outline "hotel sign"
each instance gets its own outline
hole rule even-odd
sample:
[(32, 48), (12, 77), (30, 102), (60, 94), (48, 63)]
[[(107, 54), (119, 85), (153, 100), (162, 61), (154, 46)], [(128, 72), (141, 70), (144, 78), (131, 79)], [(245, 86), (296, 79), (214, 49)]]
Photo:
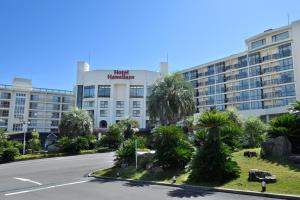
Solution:
[(114, 69), (113, 74), (108, 74), (107, 77), (109, 79), (123, 79), (130, 80), (135, 78), (135, 76), (131, 75), (129, 75), (129, 70), (115, 70)]

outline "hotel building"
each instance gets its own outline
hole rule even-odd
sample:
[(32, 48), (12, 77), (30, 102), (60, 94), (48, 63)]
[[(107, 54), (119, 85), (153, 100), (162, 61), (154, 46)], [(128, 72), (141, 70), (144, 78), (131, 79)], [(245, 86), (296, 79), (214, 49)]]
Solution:
[(164, 62), (160, 63), (160, 72), (141, 70), (94, 70), (90, 71), (90, 67), (88, 63), (84, 62), (78, 62), (77, 69), (76, 96), (76, 106), (88, 111), (92, 117), (94, 124), (94, 128), (105, 128), (109, 125), (115, 123), (124, 118), (129, 117), (135, 119), (139, 122), (140, 128), (145, 128), (149, 119), (147, 112), (147, 97), (150, 93), (150, 88), (154, 82), (168, 73), (168, 63)]
[(3, 128), (10, 132), (16, 133), (37, 131), (38, 132), (51, 132), (58, 133), (58, 126), (62, 113), (70, 110), (74, 105), (74, 95), (72, 91), (58, 90), (54, 89), (36, 88), (32, 87), (32, 81), (28, 79), (16, 78), (13, 81), (13, 85), (0, 85), (0, 128)]
[(267, 30), (259, 34), (249, 38), (245, 41), (247, 49), (246, 51), (207, 63), (195, 66), (181, 71), (187, 80), (191, 82), (195, 90), (195, 100), (197, 108), (197, 112), (202, 112), (214, 107), (220, 110), (224, 110), (231, 106), (236, 107), (243, 116), (260, 116), (267, 121), (272, 117), (282, 113), (286, 113), (288, 104), (300, 99), (300, 20), (280, 28)]

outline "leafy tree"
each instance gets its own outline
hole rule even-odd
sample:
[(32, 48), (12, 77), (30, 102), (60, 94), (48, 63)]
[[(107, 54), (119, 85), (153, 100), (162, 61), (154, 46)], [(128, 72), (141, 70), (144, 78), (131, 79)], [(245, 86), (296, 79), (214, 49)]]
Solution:
[(135, 156), (135, 142), (137, 142), (137, 148), (143, 148), (147, 147), (145, 145), (146, 142), (144, 138), (136, 136), (129, 139), (125, 140), (117, 151), (116, 154), (116, 165), (119, 165), (123, 163), (130, 164), (134, 162)]
[(59, 125), (60, 134), (64, 136), (74, 137), (79, 136), (87, 135), (92, 133), (92, 120), (90, 116), (87, 111), (76, 108), (64, 114), (63, 113), (61, 121)]
[(231, 149), (229, 150), (236, 150), (240, 148), (241, 148), (241, 142), (243, 138), (243, 131), (241, 127), (237, 124), (233, 123), (229, 123), (229, 124), (225, 126), (220, 130), (221, 140), (224, 143)]
[(162, 126), (158, 128), (154, 134), (154, 149), (156, 150), (155, 157), (157, 160), (158, 164), (162, 165), (165, 168), (184, 168), (191, 158), (193, 150), (192, 146), (188, 142), (181, 128), (177, 127), (174, 124), (169, 126)]
[(268, 135), (271, 137), (286, 136), (290, 141), (292, 145), (292, 152), (295, 153), (300, 153), (300, 119), (297, 115), (291, 114), (284, 114), (272, 119), (270, 122), (270, 127), (268, 131)]
[(246, 142), (248, 147), (258, 147), (266, 138), (266, 133), (267, 127), (259, 118), (255, 117), (248, 117), (245, 121), (244, 126), (245, 142)]
[(117, 149), (122, 142), (124, 141), (124, 137), (120, 128), (117, 124), (112, 124), (114, 125), (109, 126), (107, 133), (103, 136), (102, 137), (100, 141), (100, 144), (105, 147), (108, 147), (112, 149)]
[(238, 176), (240, 172), (240, 168), (238, 166), (236, 162), (231, 159), (231, 154), (227, 145), (224, 145), (221, 139), (221, 130), (225, 127), (229, 125), (231, 121), (226, 113), (214, 110), (203, 112), (199, 120), (199, 126), (203, 128), (207, 133), (207, 137), (204, 142), (203, 146), (197, 147), (197, 151), (192, 161), (191, 169), (191, 173), (189, 177), (191, 181), (197, 182), (202, 181), (217, 181), (222, 182)]
[(137, 120), (130, 118), (126, 118), (124, 119), (119, 121), (117, 124), (120, 128), (123, 133), (125, 139), (131, 138), (133, 136), (134, 132), (133, 128), (139, 128), (139, 122)]
[(7, 135), (5, 133), (7, 132), (3, 129), (0, 129), (0, 154), (3, 150), (3, 149), (7, 144)]
[(31, 134), (32, 138), (28, 141), (28, 149), (31, 149), (33, 151), (39, 151), (41, 148), (41, 142), (39, 138), (39, 133), (37, 132), (32, 132)]
[(238, 126), (242, 126), (243, 124), (243, 120), (241, 116), (239, 114), (236, 108), (234, 107), (230, 107), (225, 110), (227, 111), (225, 111), (228, 116), (228, 117), (232, 122)]
[(164, 125), (169, 124), (174, 124), (181, 119), (194, 113), (195, 109), (194, 94), (194, 90), (192, 87), (191, 83), (187, 82), (180, 73), (175, 73), (167, 76), (162, 80), (157, 81), (155, 85), (153, 86), (151, 95), (149, 97), (149, 101), (148, 108), (151, 120), (159, 119), (160, 123)]
[(19, 150), (16, 148), (12, 146), (8, 146), (10, 147), (4, 148), (2, 156), (2, 160), (5, 162), (7, 162), (14, 161), (16, 157), (20, 155)]
[(300, 117), (300, 101), (295, 101), (297, 102), (293, 103), (289, 106), (289, 110), (294, 114), (299, 117)]

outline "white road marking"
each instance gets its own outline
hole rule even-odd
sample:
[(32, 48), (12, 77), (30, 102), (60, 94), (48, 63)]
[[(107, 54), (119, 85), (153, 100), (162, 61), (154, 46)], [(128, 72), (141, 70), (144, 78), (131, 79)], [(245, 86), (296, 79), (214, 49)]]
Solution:
[(76, 182), (68, 183), (57, 185), (50, 186), (46, 187), (42, 187), (34, 189), (21, 191), (16, 192), (12, 193), (8, 193), (4, 195), (7, 196), (8, 196), (20, 194), (33, 192), (37, 191), (50, 189), (60, 187), (71, 185), (73, 185), (83, 183), (89, 182), (91, 180), (83, 180), (85, 181), (80, 181)]
[(26, 182), (30, 182), (38, 185), (42, 185), (42, 183), (34, 181), (29, 179), (23, 178), (14, 177), (14, 179), (15, 179)]

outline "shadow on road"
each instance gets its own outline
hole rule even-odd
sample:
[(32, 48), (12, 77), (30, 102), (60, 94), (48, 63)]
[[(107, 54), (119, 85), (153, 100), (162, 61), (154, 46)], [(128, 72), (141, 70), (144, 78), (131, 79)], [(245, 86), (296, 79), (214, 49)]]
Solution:
[(211, 195), (215, 192), (210, 191), (200, 190), (194, 190), (183, 188), (178, 188), (168, 192), (168, 196), (173, 197), (184, 198), (197, 197), (201, 196), (202, 197), (209, 195)]

